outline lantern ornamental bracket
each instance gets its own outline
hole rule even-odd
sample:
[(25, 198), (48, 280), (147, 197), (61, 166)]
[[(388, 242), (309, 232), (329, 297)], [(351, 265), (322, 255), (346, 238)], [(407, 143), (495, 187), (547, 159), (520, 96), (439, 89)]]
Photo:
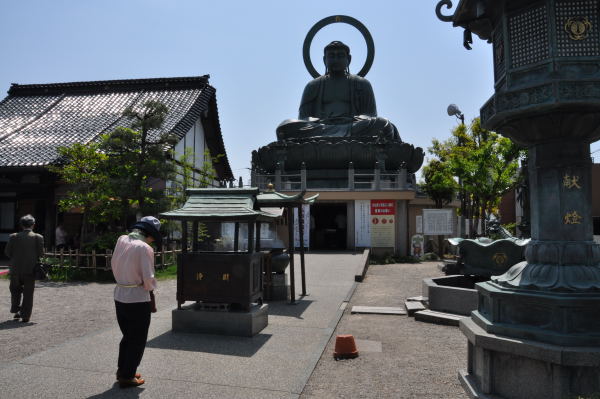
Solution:
[(439, 19), (444, 22), (452, 22), (453, 20), (454, 15), (443, 15), (441, 11), (441, 7), (445, 5), (447, 9), (451, 9), (453, 5), (451, 0), (440, 0), (436, 7), (436, 14)]

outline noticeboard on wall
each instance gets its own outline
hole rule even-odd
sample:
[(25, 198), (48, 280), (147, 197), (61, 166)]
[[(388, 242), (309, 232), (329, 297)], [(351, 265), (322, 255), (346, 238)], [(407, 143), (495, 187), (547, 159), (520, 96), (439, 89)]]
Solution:
[(453, 235), (453, 209), (423, 209), (423, 235)]

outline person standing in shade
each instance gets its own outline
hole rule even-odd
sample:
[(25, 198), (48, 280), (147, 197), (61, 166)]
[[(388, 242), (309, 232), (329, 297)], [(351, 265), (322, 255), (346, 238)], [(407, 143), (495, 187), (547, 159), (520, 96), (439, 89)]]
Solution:
[(65, 229), (64, 228), (62, 221), (59, 221), (59, 222), (55, 230), (55, 240), (56, 250), (59, 250), (58, 251), (67, 249), (67, 233)]
[(5, 249), (6, 256), (10, 258), (10, 282), (9, 287), (11, 294), (11, 308), (10, 312), (14, 314), (15, 319), (21, 319), (22, 322), (29, 322), (32, 313), (34, 286), (35, 286), (34, 269), (36, 264), (43, 255), (44, 243), (43, 236), (32, 231), (35, 225), (35, 218), (30, 215), (24, 215), (19, 222), (22, 232), (11, 234)]
[(159, 231), (161, 222), (153, 216), (145, 216), (131, 227), (131, 234), (120, 236), (116, 244), (111, 262), (112, 271), (117, 284), (114, 291), (114, 296), (117, 320), (123, 336), (119, 346), (118, 367), (116, 375), (120, 387), (124, 388), (142, 385), (145, 381), (137, 371), (145, 349), (150, 321), (151, 313), (156, 311), (153, 292), (157, 285), (154, 275), (154, 250), (150, 245), (153, 241), (160, 245), (162, 238)]

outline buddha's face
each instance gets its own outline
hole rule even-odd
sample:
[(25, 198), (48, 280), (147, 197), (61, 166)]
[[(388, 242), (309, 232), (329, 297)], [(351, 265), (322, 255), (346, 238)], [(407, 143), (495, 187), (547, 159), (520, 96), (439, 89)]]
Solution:
[(326, 66), (329, 71), (334, 73), (343, 72), (347, 69), (350, 63), (351, 57), (345, 49), (341, 48), (332, 48), (326, 50), (324, 56), (324, 62)]

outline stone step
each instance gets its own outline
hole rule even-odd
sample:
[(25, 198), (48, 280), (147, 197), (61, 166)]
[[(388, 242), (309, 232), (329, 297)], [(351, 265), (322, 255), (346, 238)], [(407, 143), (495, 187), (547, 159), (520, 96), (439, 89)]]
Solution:
[(461, 319), (469, 317), (467, 316), (459, 315), (448, 313), (434, 311), (428, 310), (422, 310), (414, 313), (415, 320), (437, 324), (449, 325), (458, 326)]
[(401, 307), (384, 307), (362, 306), (353, 306), (351, 310), (352, 314), (360, 313), (361, 314), (377, 314), (398, 315), (406, 315), (406, 311)]
[(417, 296), (406, 298), (406, 301), (415, 302), (413, 301), (422, 302), (428, 302), (429, 298), (425, 296), (419, 295), (421, 296)]
[(405, 300), (405, 306), (408, 316), (413, 316), (415, 312), (419, 311), (426, 310), (426, 308), (421, 302), (417, 301), (411, 301), (407, 300), (406, 302)]

